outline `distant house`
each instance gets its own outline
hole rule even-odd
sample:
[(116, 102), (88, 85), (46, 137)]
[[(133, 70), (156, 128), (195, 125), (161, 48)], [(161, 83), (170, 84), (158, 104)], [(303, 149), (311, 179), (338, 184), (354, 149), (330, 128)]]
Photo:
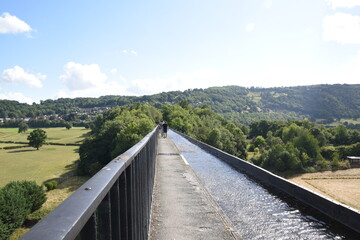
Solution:
[(358, 156), (347, 156), (348, 161), (349, 160), (350, 164), (353, 168), (353, 166), (359, 166), (360, 168), (360, 157)]

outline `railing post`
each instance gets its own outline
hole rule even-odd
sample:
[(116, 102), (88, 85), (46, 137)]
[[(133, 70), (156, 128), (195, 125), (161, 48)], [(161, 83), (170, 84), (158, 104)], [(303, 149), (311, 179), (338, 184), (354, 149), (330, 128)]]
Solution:
[(133, 172), (134, 186), (133, 184), (134, 190), (134, 209), (133, 207), (134, 213), (134, 239), (139, 239), (139, 215), (139, 173), (138, 169), (139, 161), (139, 153), (135, 158), (132, 165), (133, 165)]
[(134, 236), (134, 193), (133, 174), (132, 167), (133, 169), (133, 164), (131, 164), (127, 167), (126, 171), (127, 181), (126, 180), (127, 188), (127, 210), (128, 216), (127, 214), (128, 224), (128, 239), (131, 240), (135, 239)]
[(96, 218), (96, 214), (94, 213), (89, 219), (85, 225), (80, 233), (80, 239), (83, 240), (97, 240), (97, 233)]
[(119, 240), (121, 239), (120, 234), (121, 236), (121, 222), (120, 203), (120, 199), (119, 184), (119, 180), (117, 180), (114, 185), (111, 189), (110, 194), (111, 208), (112, 206), (111, 213), (111, 221), (112, 239), (115, 240)]
[(145, 183), (144, 178), (145, 180), (145, 174), (144, 169), (146, 165), (143, 164), (146, 163), (146, 156), (144, 153), (147, 151), (145, 150), (147, 149), (143, 148), (140, 153), (139, 170), (139, 196), (140, 203), (139, 201), (140, 217), (140, 225), (141, 237), (142, 239), (146, 239), (145, 234), (146, 230), (145, 215), (145, 207), (146, 207), (144, 203), (146, 202), (146, 198), (145, 191), (144, 187), (146, 186)]
[(110, 240), (112, 239), (111, 220), (111, 208), (110, 197), (110, 193), (108, 193), (104, 198), (100, 204), (97, 211), (98, 217), (98, 228), (99, 226), (98, 235), (98, 239), (101, 240)]
[(127, 183), (126, 172), (128, 171), (124, 171), (120, 176), (119, 181), (119, 192), (121, 197), (120, 200), (120, 218), (121, 226), (121, 239), (125, 239), (126, 240), (130, 239), (129, 236), (129, 221), (128, 217), (129, 213), (128, 202), (129, 195), (127, 193)]

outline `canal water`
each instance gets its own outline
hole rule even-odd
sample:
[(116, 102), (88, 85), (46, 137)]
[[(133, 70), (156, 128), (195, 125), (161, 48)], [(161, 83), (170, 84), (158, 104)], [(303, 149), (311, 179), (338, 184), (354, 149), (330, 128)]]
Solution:
[(359, 235), (341, 225), (333, 223), (320, 214), (306, 207), (287, 196), (276, 193), (263, 187), (254, 181), (217, 158), (201, 149), (173, 131), (169, 131), (169, 136), (189, 164), (223, 211), (231, 221), (238, 234), (244, 239), (338, 239), (360, 239)]

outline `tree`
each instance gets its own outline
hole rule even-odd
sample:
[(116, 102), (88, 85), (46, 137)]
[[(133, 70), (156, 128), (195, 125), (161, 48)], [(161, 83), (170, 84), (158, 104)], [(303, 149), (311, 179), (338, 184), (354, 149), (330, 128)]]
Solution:
[(114, 108), (97, 117), (92, 128), (92, 132), (90, 136), (87, 137), (79, 149), (80, 159), (78, 167), (78, 174), (83, 175), (92, 175), (94, 174), (115, 157), (127, 150), (138, 142), (155, 127), (155, 119), (151, 119), (155, 116), (157, 120), (160, 119), (161, 112), (150, 106), (140, 105), (136, 105), (126, 108)]
[(26, 132), (28, 130), (29, 126), (24, 122), (20, 122), (19, 125), (18, 133)]
[(35, 148), (37, 148), (38, 151), (39, 149), (46, 141), (47, 136), (45, 131), (41, 129), (36, 129), (32, 131), (27, 138), (28, 141), (29, 139), (29, 145)]
[(257, 136), (254, 141), (254, 146), (260, 148), (265, 146), (266, 144), (266, 140), (261, 136)]
[(335, 128), (335, 143), (338, 145), (344, 145), (348, 144), (350, 136), (349, 135), (348, 130), (342, 125), (340, 125)]
[(65, 126), (67, 130), (68, 128), (68, 130), (72, 128), (72, 124), (68, 122), (66, 122)]

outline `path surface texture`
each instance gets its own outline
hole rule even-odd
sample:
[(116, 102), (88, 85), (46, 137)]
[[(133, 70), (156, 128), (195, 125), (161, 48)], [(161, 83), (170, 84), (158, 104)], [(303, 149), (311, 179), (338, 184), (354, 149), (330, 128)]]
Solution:
[(149, 238), (153, 240), (189, 240), (194, 239), (199, 240), (204, 239), (208, 240), (215, 239), (239, 239), (234, 232), (230, 223), (202, 185), (190, 167), (183, 159), (175, 145), (169, 138), (160, 138), (159, 143), (152, 209), (151, 229)]

